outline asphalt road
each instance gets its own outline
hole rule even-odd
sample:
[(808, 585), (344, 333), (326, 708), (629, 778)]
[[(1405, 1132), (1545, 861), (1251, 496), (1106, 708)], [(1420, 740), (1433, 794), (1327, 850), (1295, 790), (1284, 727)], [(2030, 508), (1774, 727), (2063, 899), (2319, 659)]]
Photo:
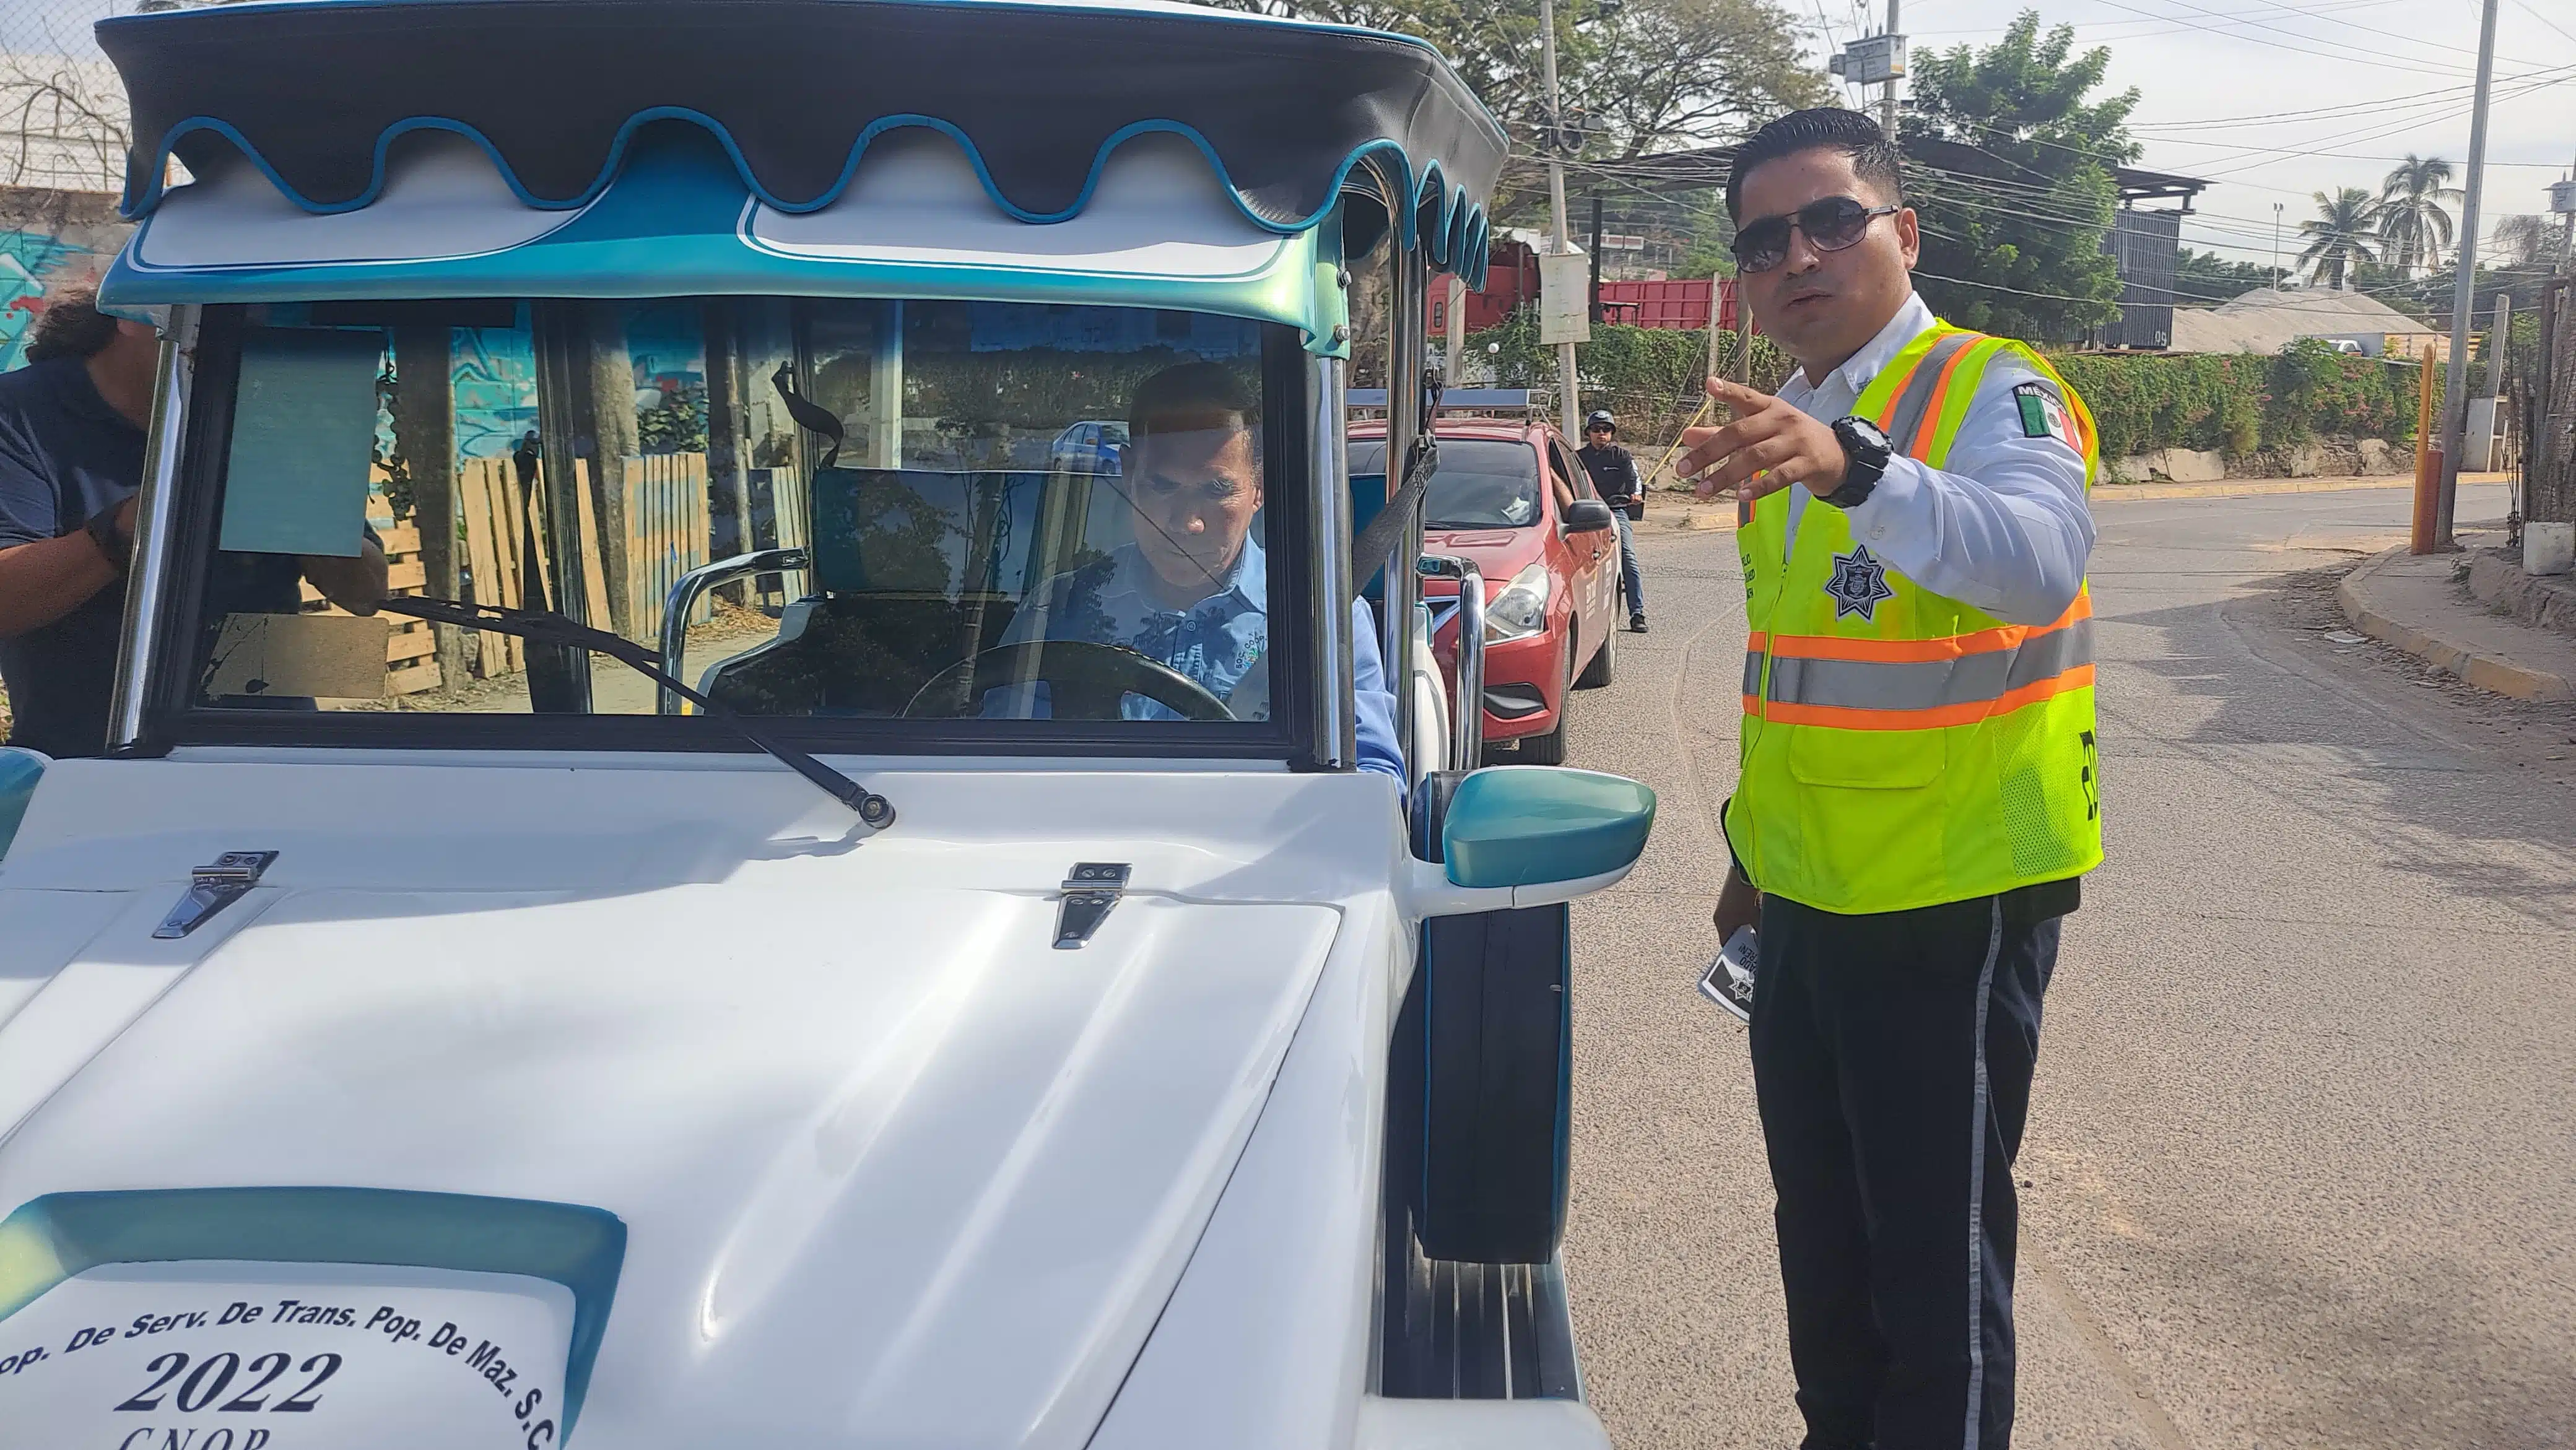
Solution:
[[(2576, 768), (2576, 711), (2515, 705), (2444, 681), (2373, 645), (2335, 645), (2329, 570), (2403, 537), (2406, 493), (2384, 491), (2103, 503), (2094, 565), (2108, 859), (2070, 923), (2048, 1010), (2024, 1154), (2019, 1443), (2071, 1447), (2538, 1447), (2576, 1444)], [(1660, 823), (1631, 879), (1577, 908), (1575, 1179), (1567, 1264), (1590, 1395), (1622, 1447), (1796, 1445), (1765, 1167), (1742, 1029), (1694, 995), (1724, 853), (1711, 814), (1734, 780), (1743, 617), (1731, 533), (1644, 537), (1653, 634), (1624, 637), (1617, 683), (1576, 697), (1572, 762), (1633, 775), (1660, 791)], [(2502, 513), (2500, 487), (2465, 495), (2464, 522)]]

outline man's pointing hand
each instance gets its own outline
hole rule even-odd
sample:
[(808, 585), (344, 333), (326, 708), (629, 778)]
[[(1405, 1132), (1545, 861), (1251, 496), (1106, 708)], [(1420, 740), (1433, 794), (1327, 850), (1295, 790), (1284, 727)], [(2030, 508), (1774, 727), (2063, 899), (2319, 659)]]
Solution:
[(1712, 377), (1705, 384), (1708, 395), (1734, 412), (1737, 420), (1724, 426), (1685, 428), (1679, 441), (1684, 451), (1676, 466), (1678, 475), (1695, 481), (1696, 496), (1704, 500), (1731, 486), (1743, 500), (1755, 499), (1795, 482), (1821, 497), (1840, 489), (1846, 473), (1846, 455), (1828, 424), (1809, 417), (1784, 401), (1755, 389)]

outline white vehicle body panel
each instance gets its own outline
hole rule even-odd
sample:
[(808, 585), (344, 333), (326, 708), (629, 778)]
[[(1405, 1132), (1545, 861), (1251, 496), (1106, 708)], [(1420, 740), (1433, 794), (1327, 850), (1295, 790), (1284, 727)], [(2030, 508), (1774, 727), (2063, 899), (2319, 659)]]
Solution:
[[(757, 758), (383, 758), (186, 751), (167, 761), (57, 763), (0, 871), (0, 976), (17, 1003), (0, 1035), (0, 1206), (81, 1190), (332, 1184), (590, 1204), (620, 1216), (631, 1238), (578, 1439), (618, 1447), (701, 1446), (755, 1433), (774, 1444), (1107, 1445), (1349, 1443), (1367, 1379), (1387, 1018), (1411, 965), (1392, 786), (1378, 777), (1209, 768), (857, 770), (901, 803), (902, 829), (866, 840), (811, 786)], [(281, 853), (260, 887), (186, 939), (150, 938), (196, 864), (249, 848)], [(1132, 861), (1130, 892), (1084, 948), (1053, 949), (1054, 889), (1074, 860)], [(407, 802), (400, 834), (351, 802)]]

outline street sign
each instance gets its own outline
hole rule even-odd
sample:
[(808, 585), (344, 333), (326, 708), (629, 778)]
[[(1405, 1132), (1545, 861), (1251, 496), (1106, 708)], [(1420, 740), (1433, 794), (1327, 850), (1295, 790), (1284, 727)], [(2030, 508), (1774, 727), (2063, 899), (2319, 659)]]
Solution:
[(1907, 36), (1883, 34), (1857, 39), (1829, 60), (1829, 69), (1847, 81), (1860, 84), (1880, 84), (1907, 75)]
[(1541, 254), (1538, 258), (1541, 286), (1540, 309), (1540, 341), (1544, 346), (1590, 341), (1590, 256), (1577, 249), (1561, 253)]

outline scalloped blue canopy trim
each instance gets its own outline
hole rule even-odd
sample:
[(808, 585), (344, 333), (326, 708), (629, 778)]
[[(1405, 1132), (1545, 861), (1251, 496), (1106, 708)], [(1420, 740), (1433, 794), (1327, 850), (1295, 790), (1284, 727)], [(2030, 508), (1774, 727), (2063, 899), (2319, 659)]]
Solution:
[(238, 129), (218, 118), (198, 116), (176, 124), (160, 139), (150, 190), (141, 198), (127, 197), (119, 209), (129, 219), (145, 218), (158, 204), (171, 151), (180, 138), (203, 130), (223, 137), (285, 197), (306, 212), (323, 215), (359, 210), (378, 200), (387, 185), (390, 148), (403, 134), (438, 130), (468, 139), (484, 152), (511, 191), (532, 209), (574, 210), (592, 203), (616, 180), (637, 131), (655, 122), (681, 122), (701, 128), (723, 148), (746, 189), (764, 205), (785, 213), (808, 213), (828, 207), (848, 189), (872, 141), (893, 131), (916, 127), (938, 132), (960, 145), (993, 204), (1018, 221), (1039, 226), (1072, 219), (1088, 205), (1116, 148), (1140, 135), (1167, 134), (1187, 138), (1208, 162), (1238, 211), (1251, 223), (1280, 235), (1311, 231), (1333, 211), (1354, 170), (1364, 162), (1393, 166), (1412, 205), (1393, 207), (1401, 246), (1425, 248), (1435, 268), (1460, 274), (1474, 288), (1484, 284), (1489, 219), (1464, 188), (1449, 186), (1442, 161), (1430, 158), (1416, 177), (1414, 160), (1396, 140), (1383, 138), (1358, 145), (1335, 171), (1331, 201), (1310, 216), (1286, 221), (1263, 216), (1246, 203), (1214, 147), (1195, 127), (1171, 120), (1131, 122), (1103, 140), (1073, 205), (1055, 213), (1041, 213), (1019, 206), (1003, 193), (971, 136), (949, 122), (915, 113), (882, 117), (861, 132), (833, 185), (819, 197), (799, 203), (779, 198), (759, 183), (739, 145), (719, 120), (688, 108), (656, 107), (635, 113), (621, 125), (596, 177), (582, 192), (567, 198), (541, 197), (529, 190), (493, 143), (472, 125), (440, 116), (411, 117), (386, 128), (375, 143), (370, 183), (364, 194), (346, 203), (318, 203), (294, 190)]

